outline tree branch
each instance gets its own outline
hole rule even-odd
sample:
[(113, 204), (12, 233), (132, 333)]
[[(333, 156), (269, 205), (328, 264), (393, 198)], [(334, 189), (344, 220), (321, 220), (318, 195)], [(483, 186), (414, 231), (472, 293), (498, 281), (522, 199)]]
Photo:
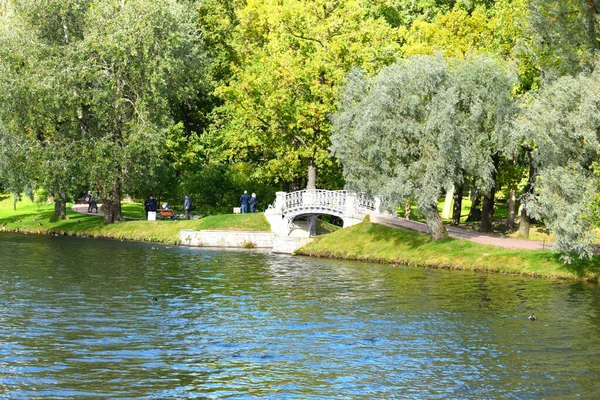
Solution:
[(313, 41), (319, 44), (326, 50), (327, 50), (327, 45), (322, 42), (321, 40), (304, 36), (303, 34), (298, 34), (294, 33), (290, 27), (285, 23), (283, 23), (284, 27), (285, 27), (289, 34), (296, 38), (308, 41)]

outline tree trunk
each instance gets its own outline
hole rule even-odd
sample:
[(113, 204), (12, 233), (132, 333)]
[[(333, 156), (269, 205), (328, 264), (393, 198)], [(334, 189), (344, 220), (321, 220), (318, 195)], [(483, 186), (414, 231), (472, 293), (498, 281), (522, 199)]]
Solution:
[(110, 192), (103, 194), (102, 198), (104, 218), (104, 223), (114, 223), (120, 221), (122, 218), (120, 184), (120, 180), (116, 179)]
[(54, 212), (53, 219), (56, 220), (62, 220), (66, 218), (66, 196), (65, 192), (58, 192), (54, 197)]
[(453, 198), (454, 202), (453, 205), (452, 224), (457, 227), (460, 223), (462, 209), (463, 187), (464, 186), (460, 185), (455, 187)]
[(20, 194), (18, 193), (14, 193), (13, 196), (13, 208), (15, 212), (17, 209), (17, 204), (19, 200), (20, 202)]
[(511, 188), (509, 194), (508, 211), (508, 215), (507, 224), (509, 229), (512, 229), (514, 226), (515, 217), (516, 197), (516, 192), (515, 187)]
[(309, 161), (308, 172), (307, 189), (316, 189), (316, 188), (317, 167), (315, 161), (311, 158)]
[(411, 210), (411, 201), (407, 199), (405, 203), (405, 212), (404, 217), (405, 219), (410, 220)]
[(482, 209), (481, 222), (479, 231), (485, 233), (491, 233), (493, 229), (493, 218), (495, 202), (496, 182), (497, 172), (499, 167), (500, 159), (499, 154), (497, 153), (492, 156), (494, 166), (494, 170), (492, 176), (493, 185), (484, 197), (483, 205)]
[[(521, 217), (519, 227), (519, 237), (529, 238), (529, 232), (531, 223), (531, 219), (527, 212), (526, 203), (522, 201), (521, 204)], [(529, 179), (525, 188), (525, 193), (532, 194), (534, 189), (534, 184), (536, 177), (536, 172), (535, 168), (533, 164), (533, 159), (531, 153), (532, 152), (528, 152), (529, 164)]]
[(481, 209), (479, 208), (481, 203), (481, 197), (479, 193), (476, 193), (474, 198), (472, 202), (471, 208), (468, 216), (466, 220), (466, 222), (471, 222), (480, 221), (481, 219)]
[(428, 227), (433, 240), (438, 240), (448, 238), (448, 233), (443, 223), (435, 203), (426, 207), (422, 208), (422, 210), (426, 220), (426, 223)]
[(452, 204), (454, 197), (454, 193), (455, 189), (453, 186), (451, 189), (447, 191), (445, 198), (443, 209), (441, 217), (444, 219), (447, 219), (451, 217)]
[(492, 222), (494, 210), (495, 192), (495, 187), (492, 187), (488, 193), (484, 197), (481, 215), (481, 221), (479, 231), (483, 233), (491, 233), (493, 229), (493, 225)]
[(292, 183), (292, 191), (297, 191), (302, 189), (302, 182), (301, 178), (294, 178), (293, 182)]
[(530, 227), (531, 219), (527, 214), (527, 210), (523, 207), (521, 213), (521, 217), (519, 227), (519, 232), (518, 236), (525, 238), (529, 238)]

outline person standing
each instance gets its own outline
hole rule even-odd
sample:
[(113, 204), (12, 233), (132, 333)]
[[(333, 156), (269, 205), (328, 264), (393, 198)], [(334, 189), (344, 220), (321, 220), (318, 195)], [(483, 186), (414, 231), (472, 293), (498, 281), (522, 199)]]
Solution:
[(91, 213), (92, 209), (92, 204), (94, 200), (93, 196), (91, 191), (88, 191), (88, 195), (86, 196), (86, 200), (88, 204), (88, 208), (87, 212), (90, 213)]
[(255, 193), (252, 193), (251, 197), (249, 201), (250, 208), (250, 212), (253, 213), (255, 212), (257, 204), (257, 198)]
[(240, 198), (241, 208), (241, 213), (243, 214), (247, 213), (248, 209), (249, 202), (250, 200), (250, 196), (248, 195), (246, 189), (243, 194)]
[(148, 196), (146, 200), (144, 202), (144, 207), (146, 215), (146, 221), (148, 218), (148, 213), (150, 209), (150, 197), (152, 196)]
[(149, 197), (149, 211), (154, 212), (156, 212), (158, 207), (157, 202), (157, 201), (151, 194)]
[(184, 204), (185, 216), (186, 220), (190, 220), (191, 216), (191, 200), (188, 195), (186, 195), (184, 200)]

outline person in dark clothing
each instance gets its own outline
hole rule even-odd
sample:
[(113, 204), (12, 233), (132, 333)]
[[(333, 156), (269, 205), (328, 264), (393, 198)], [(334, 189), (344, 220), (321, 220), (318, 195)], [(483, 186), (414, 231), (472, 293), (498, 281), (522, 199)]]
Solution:
[(87, 211), (89, 214), (92, 210), (92, 203), (94, 200), (93, 196), (91, 191), (88, 191), (88, 193), (86, 197), (85, 196), (85, 201), (86, 201), (88, 205), (88, 209)]
[(257, 198), (255, 193), (252, 193), (252, 195), (249, 201), (250, 211), (252, 213), (254, 213), (256, 209), (257, 205)]
[(98, 213), (98, 206), (96, 201), (93, 197), (89, 206), (89, 212), (91, 213), (95, 208), (95, 212)]
[(148, 202), (149, 204), (149, 211), (157, 212), (157, 200), (151, 195), (150, 194)]
[(146, 215), (146, 221), (148, 218), (148, 213), (150, 210), (150, 206), (149, 201), (150, 203), (150, 197), (152, 196), (148, 196), (146, 200), (144, 202), (144, 207)]
[(240, 198), (241, 208), (241, 212), (242, 214), (247, 213), (248, 209), (249, 201), (250, 201), (250, 197), (247, 193), (247, 191), (244, 191), (244, 193)]
[(184, 200), (184, 204), (185, 216), (187, 220), (190, 220), (191, 216), (191, 199), (186, 195)]

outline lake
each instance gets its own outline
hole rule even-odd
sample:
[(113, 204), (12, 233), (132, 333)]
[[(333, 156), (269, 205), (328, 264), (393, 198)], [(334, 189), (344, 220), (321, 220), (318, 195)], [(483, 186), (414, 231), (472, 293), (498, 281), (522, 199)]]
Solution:
[[(255, 250), (226, 251), (68, 237), (1, 234), (0, 243), (0, 398), (17, 399), (67, 398), (299, 398), (440, 398), (598, 398), (600, 394), (600, 293), (598, 285), (570, 282), (283, 256)], [(534, 323), (526, 318), (533, 313), (538, 317)]]

